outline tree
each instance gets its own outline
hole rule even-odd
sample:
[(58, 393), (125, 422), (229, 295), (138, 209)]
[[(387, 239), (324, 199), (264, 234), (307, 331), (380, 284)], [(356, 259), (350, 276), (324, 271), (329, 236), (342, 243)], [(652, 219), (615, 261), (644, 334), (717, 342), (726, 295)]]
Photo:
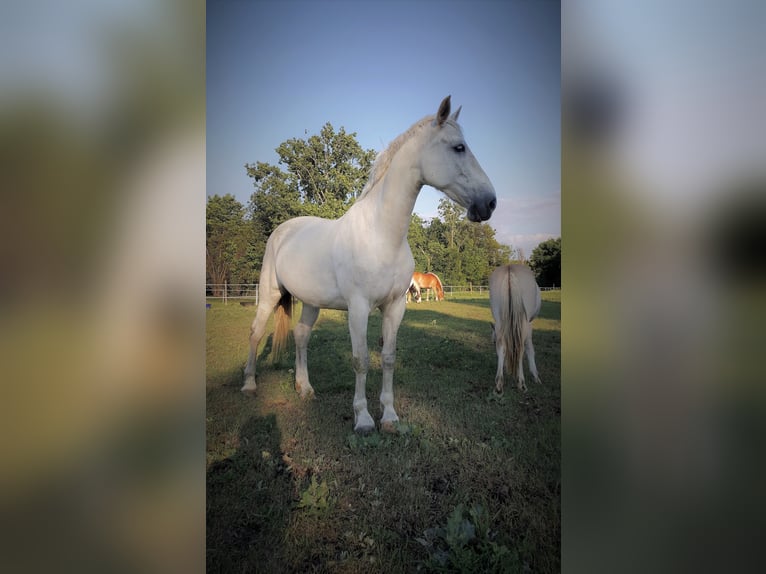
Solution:
[(442, 198), (439, 202), (438, 207), (439, 214), (446, 227), (445, 232), (445, 238), (447, 243), (447, 247), (451, 249), (455, 247), (455, 239), (458, 227), (464, 220), (466, 209), (446, 198)]
[[(249, 246), (246, 223), (244, 217), (244, 207), (230, 193), (223, 196), (214, 195), (208, 198), (206, 209), (206, 264), (208, 280), (214, 284), (222, 284), (227, 281), (231, 281), (233, 276), (244, 269), (243, 260)], [(214, 296), (221, 296), (221, 289), (216, 287)]]
[(264, 244), (273, 230), (280, 224), (287, 220), (302, 214), (299, 192), (288, 185), (286, 174), (279, 168), (263, 162), (258, 162), (254, 165), (250, 164), (246, 165), (247, 175), (251, 177), (256, 191), (252, 194), (248, 205), (250, 218), (256, 235)]
[(262, 237), (267, 238), (276, 227), (285, 220), (301, 215), (312, 215), (334, 219), (342, 215), (361, 192), (366, 182), (375, 154), (374, 150), (364, 150), (356, 140), (356, 133), (347, 133), (342, 126), (337, 133), (328, 121), (317, 135), (312, 135), (306, 139), (292, 138), (282, 143), (276, 148), (279, 158), (277, 166), (262, 162), (245, 165), (247, 175), (253, 179), (255, 190), (251, 197), (249, 206), (254, 224)]
[(561, 237), (553, 239), (552, 238), (540, 243), (533, 251), (529, 261), (530, 267), (534, 270), (536, 279), (539, 285), (545, 287), (561, 285)]
[(408, 240), (415, 262), (415, 269), (425, 272), (430, 271), (432, 256), (428, 248), (428, 238), (426, 232), (425, 222), (417, 213), (412, 213), (408, 234)]

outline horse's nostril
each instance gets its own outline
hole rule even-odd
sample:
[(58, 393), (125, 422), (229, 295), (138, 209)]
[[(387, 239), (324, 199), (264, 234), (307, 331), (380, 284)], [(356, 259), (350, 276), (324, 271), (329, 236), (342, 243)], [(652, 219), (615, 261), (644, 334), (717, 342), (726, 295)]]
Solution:
[(494, 210), (496, 207), (497, 202), (496, 199), (494, 199), (489, 202), (489, 206), (490, 210)]

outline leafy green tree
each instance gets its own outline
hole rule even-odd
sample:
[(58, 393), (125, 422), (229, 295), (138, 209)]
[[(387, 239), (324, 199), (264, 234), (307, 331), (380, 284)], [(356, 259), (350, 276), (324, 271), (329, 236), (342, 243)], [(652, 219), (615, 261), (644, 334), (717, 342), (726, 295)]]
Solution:
[[(206, 264), (208, 281), (215, 284), (221, 284), (235, 280), (235, 276), (246, 268), (242, 263), (245, 255), (251, 247), (248, 241), (248, 227), (244, 218), (244, 207), (230, 193), (223, 196), (214, 195), (208, 198), (206, 209)], [(214, 295), (220, 295), (220, 287)]]
[(431, 255), (428, 249), (428, 238), (426, 232), (426, 223), (417, 213), (412, 213), (408, 234), (408, 240), (415, 262), (415, 266), (416, 270), (425, 272), (430, 270)]
[(442, 198), (439, 202), (438, 207), (438, 212), (441, 219), (445, 225), (444, 233), (447, 247), (451, 249), (455, 247), (455, 242), (459, 227), (465, 220), (466, 209), (446, 198)]
[(271, 233), (277, 226), (287, 220), (302, 214), (299, 192), (288, 184), (287, 175), (279, 168), (263, 162), (245, 165), (248, 174), (253, 180), (255, 191), (251, 196), (249, 203), (249, 210), (250, 218), (256, 234), (264, 244)]
[[(421, 257), (428, 262), (427, 270), (432, 270), (441, 276), (442, 280), (449, 284), (485, 284), (493, 269), (510, 261), (511, 247), (500, 244), (495, 238), (495, 231), (487, 224), (470, 223), (465, 217), (465, 209), (443, 197), (438, 206), (439, 216), (430, 221), (425, 230), (426, 238), (424, 250), (428, 252)], [(420, 246), (424, 243), (418, 234), (418, 241), (414, 243)], [(416, 268), (420, 262), (416, 254)]]
[(277, 166), (262, 162), (245, 165), (247, 175), (253, 179), (255, 190), (251, 197), (249, 207), (256, 230), (264, 239), (283, 221), (301, 215), (312, 215), (334, 219), (342, 215), (361, 192), (367, 180), (375, 154), (374, 150), (364, 150), (356, 140), (356, 133), (348, 133), (342, 127), (336, 132), (328, 121), (317, 135), (311, 135), (306, 139), (292, 138), (280, 144), (276, 149), (279, 159)]
[(533, 251), (529, 261), (530, 267), (534, 270), (537, 281), (539, 285), (544, 287), (561, 285), (561, 237), (553, 239), (553, 238), (540, 243)]

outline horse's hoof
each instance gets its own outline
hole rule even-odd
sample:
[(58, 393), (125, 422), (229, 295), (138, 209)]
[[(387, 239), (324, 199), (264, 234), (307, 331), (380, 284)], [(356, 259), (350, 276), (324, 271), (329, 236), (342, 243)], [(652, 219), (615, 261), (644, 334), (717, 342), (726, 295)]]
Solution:
[(354, 420), (355, 421), (354, 432), (361, 434), (369, 434), (375, 430), (375, 423), (366, 408), (355, 415)]
[(301, 399), (306, 400), (310, 400), (315, 398), (315, 395), (313, 387), (304, 388), (300, 387), (296, 387), (296, 391), (300, 394)]
[(240, 389), (242, 393), (253, 396), (256, 394), (256, 386), (255, 384), (249, 385), (250, 384), (246, 384)]
[(387, 420), (389, 421), (381, 421), (380, 428), (381, 432), (392, 434), (398, 434), (396, 426), (397, 421), (393, 421)]
[(354, 433), (361, 435), (368, 435), (375, 431), (375, 425), (357, 425), (354, 429)]

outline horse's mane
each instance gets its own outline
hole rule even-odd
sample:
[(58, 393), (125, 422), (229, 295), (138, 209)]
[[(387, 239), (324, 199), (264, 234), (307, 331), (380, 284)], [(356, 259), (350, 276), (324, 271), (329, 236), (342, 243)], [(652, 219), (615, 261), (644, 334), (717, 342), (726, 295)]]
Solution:
[[(358, 195), (357, 201), (365, 197), (370, 190), (377, 184), (386, 172), (392, 161), (396, 153), (412, 136), (434, 120), (435, 115), (431, 115), (423, 118), (415, 123), (407, 130), (398, 136), (389, 144), (387, 148), (378, 154), (371, 168), (368, 180), (359, 196)], [(457, 125), (450, 117), (447, 122)]]
[(443, 286), (443, 284), (440, 278), (435, 273), (431, 272), (428, 272), (435, 277), (438, 282), (440, 286)]

